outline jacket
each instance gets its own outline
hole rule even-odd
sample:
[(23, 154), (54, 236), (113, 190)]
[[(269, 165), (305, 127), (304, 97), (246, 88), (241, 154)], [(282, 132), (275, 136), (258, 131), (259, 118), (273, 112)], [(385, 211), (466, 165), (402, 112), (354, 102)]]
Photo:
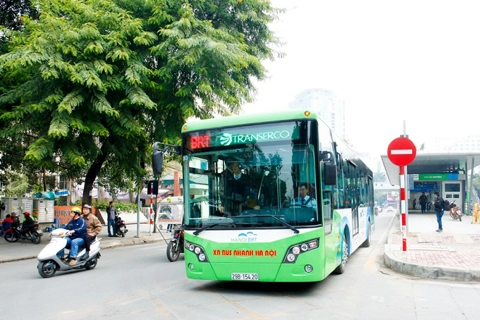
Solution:
[(35, 224), (34, 220), (29, 216), (26, 216), (25, 219), (22, 224), (22, 228), (28, 228), (34, 226)]
[(107, 214), (107, 219), (114, 220), (116, 215), (116, 211), (115, 207), (111, 206), (113, 207), (108, 206), (106, 210)]
[(443, 198), (439, 196), (439, 197), (436, 198), (434, 202), (434, 208), (435, 212), (441, 212), (443, 210), (443, 206), (444, 202)]
[(91, 213), (89, 213), (86, 217), (84, 214), (83, 219), (85, 220), (86, 224), (86, 233), (93, 236), (97, 236), (101, 231), (102, 230), (102, 226), (98, 218)]
[(13, 221), (13, 219), (9, 217), (5, 218), (2, 222), (2, 228), (4, 232), (9, 229), (11, 228)]
[(70, 237), (71, 240), (78, 238), (85, 238), (86, 232), (86, 224), (84, 219), (80, 218), (76, 219), (73, 219), (69, 222), (67, 223), (66, 228), (68, 230), (74, 230), (74, 232)]

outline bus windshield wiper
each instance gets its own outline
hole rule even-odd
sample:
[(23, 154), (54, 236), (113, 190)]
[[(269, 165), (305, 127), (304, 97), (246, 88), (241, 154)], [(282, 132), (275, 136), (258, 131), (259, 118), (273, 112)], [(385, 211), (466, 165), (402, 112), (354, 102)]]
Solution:
[(218, 223), (213, 223), (215, 224), (207, 225), (193, 232), (193, 235), (197, 235), (201, 232), (209, 228), (212, 228), (220, 224)]
[(229, 221), (227, 222), (219, 223), (215, 223), (206, 225), (203, 227), (193, 232), (193, 235), (197, 235), (201, 232), (207, 229), (209, 229), (219, 225), (232, 225), (234, 229), (235, 228), (237, 227), (235, 222), (233, 221)]
[(293, 230), (295, 234), (298, 234), (299, 232), (299, 230), (293, 226), (289, 224), (283, 220), (273, 215), (247, 215), (242, 217), (270, 217), (274, 219), (284, 226), (289, 228), (289, 229)]

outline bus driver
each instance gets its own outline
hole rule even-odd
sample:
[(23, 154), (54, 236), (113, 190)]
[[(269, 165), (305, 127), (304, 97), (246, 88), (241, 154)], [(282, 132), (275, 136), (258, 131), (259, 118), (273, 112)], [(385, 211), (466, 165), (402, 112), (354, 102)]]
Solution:
[(298, 192), (298, 196), (294, 201), (293, 205), (297, 206), (308, 207), (316, 207), (316, 200), (309, 196), (308, 193), (308, 184), (306, 183), (302, 183), (299, 185)]

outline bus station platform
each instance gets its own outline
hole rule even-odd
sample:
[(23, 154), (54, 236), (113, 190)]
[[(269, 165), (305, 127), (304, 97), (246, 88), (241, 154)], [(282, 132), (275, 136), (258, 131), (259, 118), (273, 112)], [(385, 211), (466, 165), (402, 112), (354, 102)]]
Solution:
[(384, 252), (384, 261), (387, 267), (397, 272), (419, 278), (452, 280), (459, 281), (480, 281), (480, 224), (473, 220), (471, 216), (462, 215), (462, 221), (454, 220), (447, 211), (443, 216), (443, 233), (435, 232), (438, 227), (435, 212), (423, 213), (413, 211), (407, 214), (407, 224), (406, 251), (403, 250), (403, 237), (401, 231), (401, 219), (398, 213), (394, 216)]

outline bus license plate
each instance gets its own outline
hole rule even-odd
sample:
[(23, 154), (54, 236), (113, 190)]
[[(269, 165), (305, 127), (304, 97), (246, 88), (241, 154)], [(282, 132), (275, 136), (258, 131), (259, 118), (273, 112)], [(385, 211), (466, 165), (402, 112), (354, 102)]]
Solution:
[(234, 280), (241, 280), (254, 281), (258, 281), (258, 274), (254, 273), (232, 273), (231, 275), (231, 279)]

